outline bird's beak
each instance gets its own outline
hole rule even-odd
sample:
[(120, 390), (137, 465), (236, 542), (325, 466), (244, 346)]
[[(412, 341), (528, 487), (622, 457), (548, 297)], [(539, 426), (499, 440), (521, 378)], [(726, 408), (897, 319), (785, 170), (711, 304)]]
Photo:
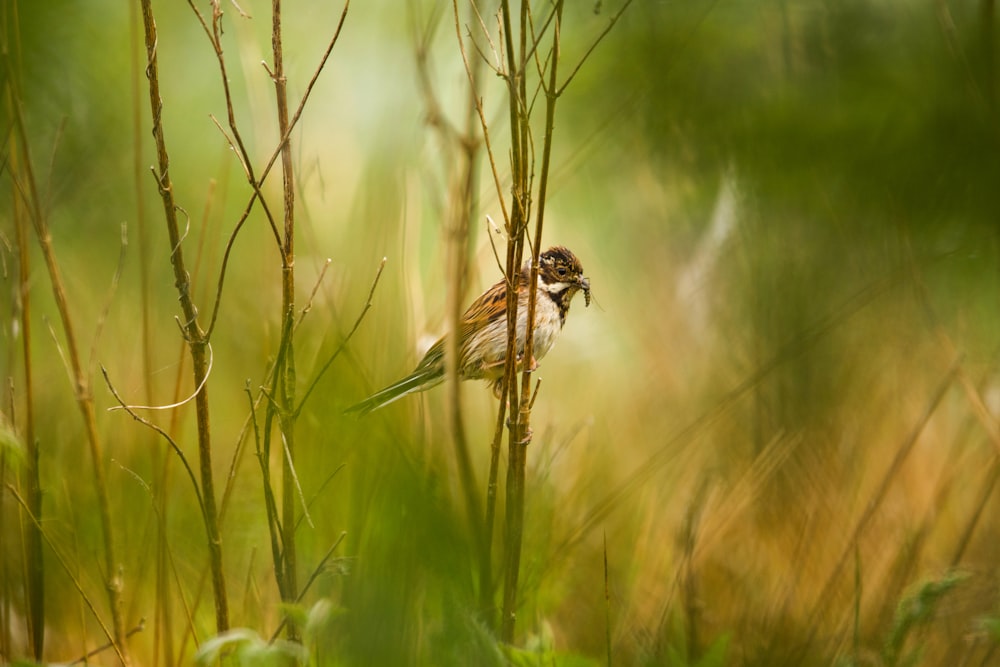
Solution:
[(580, 281), (581, 287), (584, 293), (585, 302), (585, 306), (589, 307), (591, 301), (590, 282), (588, 278), (584, 277)]

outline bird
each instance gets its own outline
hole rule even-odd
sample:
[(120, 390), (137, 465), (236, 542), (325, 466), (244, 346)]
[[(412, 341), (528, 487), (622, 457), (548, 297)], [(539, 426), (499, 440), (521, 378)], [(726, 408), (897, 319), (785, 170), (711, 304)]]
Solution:
[[(459, 330), (459, 379), (464, 380), (484, 379), (492, 382), (493, 394), (499, 398), (507, 349), (507, 324), (506, 309), (507, 281), (502, 279), (477, 298), (462, 315)], [(578, 292), (583, 291), (586, 307), (591, 302), (590, 283), (578, 258), (567, 247), (555, 246), (540, 254), (538, 267), (533, 345), (529, 365), (530, 370), (536, 370), (539, 360), (549, 351), (565, 323), (572, 299)], [(387, 405), (411, 393), (425, 391), (443, 382), (445, 370), (445, 338), (441, 337), (431, 346), (413, 372), (344, 411), (361, 416)], [(526, 333), (530, 271), (530, 260), (521, 268), (518, 285), (517, 338), (519, 369), (522, 365)]]

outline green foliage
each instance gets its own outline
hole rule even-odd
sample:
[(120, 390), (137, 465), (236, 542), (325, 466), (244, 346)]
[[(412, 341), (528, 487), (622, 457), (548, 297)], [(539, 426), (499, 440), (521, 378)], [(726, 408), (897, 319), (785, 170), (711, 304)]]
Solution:
[(1000, 616), (989, 616), (981, 619), (979, 624), (981, 629), (990, 637), (995, 641), (1000, 641)]
[(226, 663), (246, 667), (287, 667), (291, 665), (305, 664), (308, 658), (308, 651), (303, 645), (285, 640), (277, 640), (272, 643), (262, 638), (253, 630), (244, 628), (236, 628), (205, 641), (195, 657), (196, 663), (203, 666), (213, 665), (224, 659)]
[(506, 658), (506, 664), (515, 667), (599, 667), (605, 663), (596, 658), (574, 654), (559, 650), (555, 643), (551, 628), (548, 623), (543, 622), (540, 632), (531, 634), (526, 640), (523, 648), (512, 646), (502, 646), (503, 654)]
[(730, 633), (724, 633), (718, 636), (704, 647), (700, 648), (690, 646), (680, 618), (676, 617), (674, 621), (674, 629), (666, 640), (662, 649), (662, 655), (657, 657), (651, 664), (664, 665), (668, 667), (720, 667), (727, 664), (726, 660), (728, 653), (731, 637)]
[(235, 628), (203, 642), (194, 660), (200, 665), (212, 665), (221, 662), (242, 667), (285, 667), (289, 665), (324, 664), (322, 648), (326, 637), (331, 633), (333, 624), (344, 612), (327, 599), (321, 599), (309, 608), (293, 605), (283, 605), (283, 609), (289, 622), (301, 629), (302, 643), (281, 639), (267, 640), (250, 628)]
[(672, 645), (668, 646), (666, 650), (666, 664), (670, 667), (723, 667), (726, 663), (731, 636), (727, 634), (723, 634), (714, 640), (696, 659), (692, 659), (684, 648)]
[(967, 579), (968, 575), (959, 571), (951, 571), (938, 578), (919, 583), (901, 599), (898, 605), (891, 630), (882, 653), (885, 664), (894, 667), (898, 665), (909, 666), (918, 664), (921, 658), (922, 648), (919, 644), (907, 650), (907, 641), (911, 635), (932, 620), (943, 597)]

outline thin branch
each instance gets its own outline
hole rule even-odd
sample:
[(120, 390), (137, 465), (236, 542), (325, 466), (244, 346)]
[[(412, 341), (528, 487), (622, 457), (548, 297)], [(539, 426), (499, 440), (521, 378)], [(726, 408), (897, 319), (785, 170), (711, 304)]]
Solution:
[[(296, 604), (300, 603), (311, 586), (322, 572), (334, 552), (347, 535), (346, 531), (340, 534), (332, 546), (331, 546), (315, 568), (301, 591), (297, 596), (295, 600)], [(272, 634), (270, 642), (274, 642), (286, 625), (288, 617), (286, 615)]]
[(153, 136), (157, 158), (156, 176), (171, 247), (170, 261), (184, 319), (183, 329), (192, 360), (192, 372), (197, 389), (195, 395), (202, 500), (204, 504), (204, 519), (215, 606), (217, 632), (223, 632), (229, 628), (228, 598), (226, 589), (214, 485), (207, 382), (210, 366), (206, 359), (206, 346), (211, 354), (207, 336), (198, 323), (198, 310), (193, 301), (190, 288), (190, 277), (186, 269), (176, 215), (177, 208), (169, 171), (170, 163), (162, 120), (163, 101), (160, 94), (157, 51), (158, 37), (152, 9), (152, 0), (141, 0), (147, 61), (146, 73), (148, 84)]
[(287, 441), (282, 436), (283, 451), (285, 460), (301, 504), (303, 511), (303, 516), (310, 527), (315, 529), (315, 525), (312, 520), (308, 512), (308, 506), (299, 479), (295, 470), (292, 454), (287, 445)]
[[(229, 142), (238, 155), (254, 193), (264, 206), (266, 202), (260, 190), (263, 178), (259, 180), (254, 177), (250, 157), (237, 126), (228, 75), (225, 63), (224, 53), (221, 42), (222, 33), (221, 22), (223, 13), (218, 0), (212, 0), (212, 25), (210, 29), (204, 17), (194, 4), (192, 0), (188, 0), (189, 7), (194, 11), (213, 47), (219, 65), (226, 105), (229, 125), (236, 143)], [(280, 249), (281, 243), (277, 225), (269, 210), (265, 205), (265, 213)]]
[[(319, 486), (308, 502), (307, 507), (311, 508), (316, 501), (322, 494), (325, 489), (337, 475), (340, 472), (346, 467), (346, 463), (340, 463), (326, 478)], [(299, 517), (296, 522), (296, 532), (301, 524), (303, 517)]]
[(474, 38), (470, 30), (467, 27), (467, 33), (474, 47), (482, 62), (489, 66), (496, 76), (506, 79), (508, 73), (504, 70), (502, 50), (498, 51), (491, 38), (488, 30), (477, 7), (474, 2), (470, 2), (480, 26), (483, 35), (489, 44), (495, 62), (491, 64), (486, 54)]
[(71, 386), (75, 386), (75, 381), (72, 368), (60, 342), (54, 328), (48, 318), (43, 316), (43, 321), (47, 328), (51, 339), (58, 355)]
[(248, 381), (245, 391), (249, 400), (251, 420), (253, 427), (256, 454), (262, 475), (262, 489), (264, 494), (266, 515), (267, 516), (272, 559), (277, 569), (281, 559), (280, 535), (282, 530), (270, 478), (270, 471), (267, 459), (261, 446), (262, 440), (256, 417), (256, 403), (250, 390)]
[(575, 77), (583, 65), (600, 43), (611, 30), (619, 19), (634, 0), (626, 0), (617, 13), (612, 16), (608, 24), (587, 50), (568, 77), (558, 88), (554, 94), (557, 98), (562, 95), (566, 88)]
[[(488, 236), (495, 260), (508, 289), (514, 289), (512, 281), (504, 265), (499, 256), (493, 236), (489, 232), (491, 227), (496, 230), (497, 234), (502, 232), (495, 224), (491, 217), (487, 214), (486, 216)], [(511, 238), (508, 236), (505, 240), (509, 243)]]
[(355, 321), (351, 329), (332, 354), (323, 365), (310, 384), (299, 404), (294, 411), (295, 416), (299, 414), (323, 375), (343, 350), (356, 332), (368, 311), (372, 307), (374, 294), (388, 258), (383, 257), (369, 291), (367, 299), (361, 311)]
[(123, 222), (121, 226), (121, 236), (119, 257), (106, 300), (98, 317), (91, 349), (88, 376), (92, 376), (94, 372), (98, 346), (109, 311), (118, 287), (125, 263), (126, 251), (128, 243), (127, 232), (127, 223)]
[(122, 409), (135, 420), (151, 429), (163, 437), (180, 460), (191, 482), (202, 516), (205, 517), (205, 508), (199, 485), (196, 476), (183, 451), (176, 442), (163, 428), (134, 412), (134, 407), (125, 404), (112, 383), (105, 367), (100, 364), (100, 369), (105, 381), (106, 385), (120, 406), (108, 409)]
[(506, 207), (504, 196), (504, 192), (495, 159), (489, 132), (488, 123), (486, 119), (481, 98), (475, 88), (475, 78), (469, 62), (461, 32), (461, 28), (457, 4), (457, 0), (452, 0), (455, 22), (455, 32), (467, 76), (475, 103), (476, 110), (479, 117), (487, 153), (501, 210), (505, 221), (506, 228), (510, 231), (510, 216)]
[(332, 262), (332, 258), (327, 258), (324, 263), (319, 275), (309, 296), (305, 305), (300, 312), (298, 320), (294, 326), (296, 331), (308, 313), (311, 311), (315, 297), (322, 282)]
[(209, 114), (209, 117), (219, 130), (236, 156), (244, 172), (245, 176), (249, 182), (253, 183), (255, 179), (253, 178), (251, 166), (248, 163), (244, 155), (235, 142), (215, 116), (214, 114)]
[[(88, 652), (82, 656), (68, 663), (72, 665), (89, 662), (90, 659), (109, 649), (114, 648), (114, 642), (109, 642)], [(146, 618), (141, 618), (138, 624), (132, 628), (126, 633), (125, 637), (128, 638), (136, 634), (145, 630)]]
[(217, 322), (223, 287), (230, 252), (236, 236), (248, 217), (255, 201), (260, 195), (259, 187), (266, 178), (281, 151), (288, 140), (292, 131), (296, 126), (315, 84), (340, 36), (346, 17), (349, 6), (351, 0), (346, 0), (336, 29), (319, 64), (309, 82), (296, 110), (289, 121), (287, 130), (283, 134), (280, 141), (273, 151), (260, 176), (254, 183), (254, 190), (236, 227), (231, 235), (225, 251), (219, 278), (217, 285), (216, 296), (206, 335), (211, 336)]

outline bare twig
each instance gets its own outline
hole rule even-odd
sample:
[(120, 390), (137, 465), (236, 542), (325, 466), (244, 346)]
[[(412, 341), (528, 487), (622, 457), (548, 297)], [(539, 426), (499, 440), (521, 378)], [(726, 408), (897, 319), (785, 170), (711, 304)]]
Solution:
[(299, 313), (299, 318), (295, 325), (296, 331), (312, 308), (315, 297), (324, 278), (328, 269), (332, 263), (332, 259), (328, 258), (325, 261), (308, 299), (305, 305)]
[[(69, 663), (71, 665), (83, 663), (87, 663), (92, 658), (109, 649), (114, 648), (114, 642), (109, 642), (88, 652), (84, 655)], [(130, 637), (145, 630), (145, 618), (141, 618), (138, 624), (129, 630), (126, 634), (126, 638)]]
[(127, 224), (122, 221), (120, 236), (120, 247), (118, 261), (106, 299), (98, 317), (90, 353), (88, 376), (92, 376), (95, 369), (97, 349), (106, 320), (123, 271), (128, 243)]
[[(282, 437), (283, 451), (286, 465), (288, 466), (290, 477), (299, 498), (300, 503), (303, 509), (303, 516), (311, 528), (316, 528), (308, 512), (308, 506), (299, 480), (295, 468), (292, 454), (283, 438)], [(294, 523), (297, 525), (298, 521)]]
[(472, 92), (473, 97), (483, 134), (483, 138), (493, 177), (506, 228), (510, 230), (510, 216), (507, 210), (504, 198), (504, 193), (490, 138), (489, 130), (482, 101), (476, 88), (474, 73), (468, 59), (461, 31), (457, 0), (452, 0), (455, 19), (455, 29), (460, 51)]
[[(216, 296), (206, 334), (211, 335), (216, 325), (229, 256), (236, 237), (247, 219), (256, 199), (260, 197), (260, 188), (288, 140), (292, 131), (296, 127), (315, 84), (340, 36), (351, 0), (346, 0), (336, 29), (296, 108), (284, 131), (278, 144), (275, 148), (260, 175), (253, 183), (254, 190), (244, 210), (227, 243), (217, 285)], [(275, 237), (280, 247), (280, 236), (274, 226)]]
[(217, 632), (223, 632), (229, 628), (228, 600), (223, 569), (222, 552), (215, 498), (207, 382), (209, 368), (207, 335), (198, 323), (198, 311), (191, 296), (190, 281), (186, 268), (177, 218), (177, 210), (169, 171), (170, 163), (162, 122), (163, 103), (160, 94), (157, 51), (158, 37), (150, 0), (142, 0), (142, 9), (147, 61), (146, 73), (148, 81), (153, 134), (158, 164), (156, 174), (171, 250), (170, 259), (184, 320), (182, 325), (192, 360), (194, 383), (198, 388), (195, 397), (202, 499), (204, 504), (204, 517), (215, 604)]
[(254, 190), (255, 197), (259, 198), (277, 244), (280, 248), (281, 243), (280, 232), (261, 192), (260, 188), (263, 178), (259, 180), (254, 177), (251, 161), (236, 122), (234, 108), (221, 40), (222, 36), (222, 29), (221, 24), (223, 13), (218, 0), (212, 0), (212, 24), (210, 28), (204, 17), (194, 4), (193, 0), (188, 0), (189, 7), (194, 11), (216, 53), (216, 58), (220, 68), (221, 78), (226, 104), (229, 127), (233, 134), (233, 139), (229, 140), (240, 160), (251, 186)]
[[(311, 499), (306, 504), (308, 508), (312, 507), (314, 503), (321, 495), (325, 489), (340, 472), (346, 467), (346, 463), (341, 463), (328, 475), (313, 494)], [(296, 529), (297, 531), (302, 522), (303, 518), (299, 517), (296, 524)]]
[[(312, 585), (321, 573), (337, 548), (345, 538), (347, 533), (342, 532), (314, 569), (306, 583), (294, 601), (299, 604)], [(286, 625), (288, 617), (286, 615), (272, 634), (270, 641), (272, 644), (279, 635)]]
[(261, 435), (258, 427), (256, 413), (256, 403), (250, 390), (249, 381), (245, 389), (249, 401), (251, 422), (253, 426), (253, 430), (256, 454), (261, 471), (262, 479), (262, 486), (265, 502), (265, 510), (268, 521), (269, 536), (273, 563), (279, 563), (281, 558), (281, 548), (280, 544), (281, 526), (270, 477), (270, 471), (268, 458), (264, 454)]
[(369, 290), (366, 302), (350, 330), (335, 350), (327, 359), (308, 387), (295, 410), (295, 414), (299, 414), (323, 375), (340, 354), (354, 335), (373, 303), (373, 297), (386, 263), (387, 259), (383, 257), (377, 270), (376, 275)]
[(119, 405), (119, 409), (125, 410), (132, 418), (155, 432), (165, 439), (170, 447), (179, 458), (191, 482), (202, 516), (205, 516), (205, 507), (196, 476), (183, 451), (176, 442), (166, 431), (156, 424), (144, 418), (135, 412), (133, 406), (126, 405), (113, 385), (104, 366), (100, 364), (100, 369), (109, 390)]
[(559, 98), (575, 77), (583, 65), (603, 39), (611, 30), (632, 2), (634, 0), (625, 0), (622, 6), (617, 13), (612, 16), (607, 26), (594, 41), (578, 62), (568, 77), (557, 89), (551, 87), (550, 91), (555, 90), (555, 96)]

